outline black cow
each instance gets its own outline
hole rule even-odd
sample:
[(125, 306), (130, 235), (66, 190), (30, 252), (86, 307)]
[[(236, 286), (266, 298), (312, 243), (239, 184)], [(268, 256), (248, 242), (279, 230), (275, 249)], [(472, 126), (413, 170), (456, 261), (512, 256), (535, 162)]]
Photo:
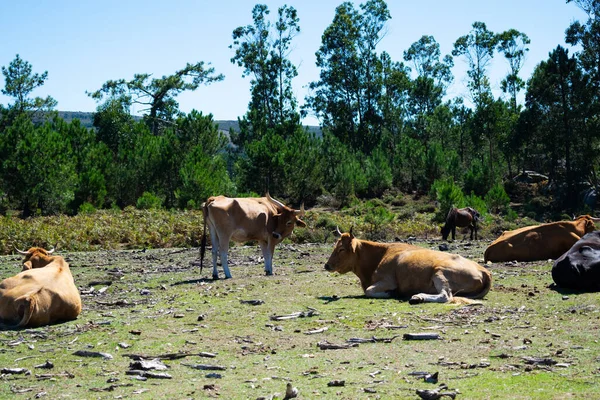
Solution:
[(452, 235), (452, 240), (455, 240), (456, 227), (469, 227), (470, 231), (470, 240), (473, 240), (473, 233), (475, 233), (475, 239), (477, 239), (477, 223), (481, 217), (478, 211), (470, 207), (460, 209), (453, 207), (448, 212), (445, 224), (441, 229), (442, 239), (446, 241), (451, 231)]
[(565, 253), (555, 261), (552, 270), (552, 277), (554, 281), (559, 287), (584, 291), (593, 292), (600, 291), (600, 231), (594, 231), (586, 234), (579, 240)]

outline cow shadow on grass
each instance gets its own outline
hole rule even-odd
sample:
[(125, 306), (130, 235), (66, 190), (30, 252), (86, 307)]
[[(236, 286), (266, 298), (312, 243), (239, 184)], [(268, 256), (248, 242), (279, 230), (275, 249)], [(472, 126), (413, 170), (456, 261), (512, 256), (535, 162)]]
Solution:
[(401, 296), (394, 292), (390, 292), (390, 297), (386, 298), (376, 298), (368, 297), (364, 294), (360, 295), (355, 295), (339, 296), (335, 295), (329, 296), (322, 296), (316, 297), (320, 300), (324, 301), (325, 304), (331, 303), (343, 299), (360, 299), (369, 300), (386, 301), (384, 300), (393, 301), (409, 301), (411, 296)]
[(198, 279), (190, 279), (172, 283), (171, 286), (175, 286), (192, 284), (207, 283), (212, 283), (217, 281), (219, 281), (212, 278), (202, 278)]
[(562, 295), (576, 295), (588, 293), (596, 293), (600, 291), (600, 287), (598, 290), (591, 290), (593, 289), (587, 290), (581, 289), (581, 290), (561, 287), (556, 284), (557, 283), (552, 283), (547, 286), (547, 288), (558, 293)]

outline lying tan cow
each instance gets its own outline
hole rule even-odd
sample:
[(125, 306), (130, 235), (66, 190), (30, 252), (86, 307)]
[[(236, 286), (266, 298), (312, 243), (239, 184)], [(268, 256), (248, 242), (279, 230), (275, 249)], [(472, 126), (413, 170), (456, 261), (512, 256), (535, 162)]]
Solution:
[(81, 302), (80, 295), (74, 281), (67, 262), (60, 256), (51, 256), (52, 250), (48, 251), (38, 247), (32, 247), (26, 252), (18, 251), (25, 255), (22, 272), (0, 282), (0, 321), (5, 325), (18, 328), (35, 327), (76, 319), (81, 311)]
[[(408, 303), (434, 302), (443, 303), (447, 302), (468, 303), (467, 298), (476, 299), (483, 298), (491, 288), (491, 275), (489, 271), (478, 264), (459, 255), (426, 249), (416, 246), (400, 243), (380, 243), (357, 239), (350, 233), (342, 234), (338, 231), (341, 236), (335, 245), (333, 252), (325, 265), (326, 270), (341, 273), (354, 272), (359, 278), (366, 297), (389, 298), (393, 293), (402, 296), (412, 296)], [(459, 293), (461, 297), (454, 296)]]
[(600, 218), (594, 218), (588, 215), (583, 215), (572, 221), (561, 221), (526, 227), (510, 231), (506, 231), (486, 248), (484, 255), (484, 260), (493, 262), (512, 261), (532, 261), (552, 259), (557, 259), (574, 245), (584, 235), (595, 230), (595, 224)]
[(302, 204), (301, 210), (295, 210), (286, 206), (274, 199), (267, 192), (266, 197), (256, 198), (230, 198), (222, 196), (211, 197), (203, 204), (204, 226), (204, 233), (201, 246), (201, 270), (205, 251), (206, 241), (206, 229), (208, 225), (212, 244), (213, 279), (218, 279), (217, 258), (219, 254), (226, 279), (231, 277), (228, 264), (228, 252), (230, 239), (237, 242), (251, 241), (255, 240), (259, 242), (264, 258), (266, 275), (273, 275), (272, 262), (275, 246), (291, 234), (296, 225), (303, 227), (307, 225), (300, 219), (304, 214), (304, 208)]

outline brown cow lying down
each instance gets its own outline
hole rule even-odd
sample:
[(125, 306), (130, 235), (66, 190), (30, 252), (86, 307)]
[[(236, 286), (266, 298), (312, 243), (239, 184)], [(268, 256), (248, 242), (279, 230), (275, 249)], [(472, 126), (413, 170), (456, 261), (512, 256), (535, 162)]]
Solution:
[[(393, 292), (401, 297), (412, 296), (408, 303), (434, 302), (443, 303), (447, 302), (468, 303), (467, 298), (476, 299), (483, 298), (491, 288), (491, 275), (489, 271), (478, 264), (459, 255), (426, 249), (416, 246), (400, 243), (379, 243), (357, 239), (350, 233), (342, 234), (325, 266), (326, 270), (341, 273), (354, 272), (359, 278), (366, 297), (389, 298)], [(461, 297), (453, 297), (460, 292)]]
[(595, 231), (585, 235), (578, 241), (574, 244), (572, 248), (555, 261), (552, 270), (552, 276), (554, 281), (559, 287), (584, 291), (595, 292), (600, 291), (600, 231)]
[(595, 230), (595, 225), (600, 219), (583, 214), (573, 221), (562, 221), (526, 227), (511, 231), (506, 231), (486, 249), (484, 255), (484, 260), (493, 262), (512, 261), (532, 261), (552, 259), (556, 259), (568, 250), (584, 235)]
[(0, 322), (11, 327), (22, 328), (36, 327), (76, 319), (81, 310), (81, 300), (67, 262), (61, 256), (51, 256), (52, 251), (47, 251), (42, 248), (34, 247), (25, 252), (19, 251), (25, 255), (22, 272), (0, 282)]

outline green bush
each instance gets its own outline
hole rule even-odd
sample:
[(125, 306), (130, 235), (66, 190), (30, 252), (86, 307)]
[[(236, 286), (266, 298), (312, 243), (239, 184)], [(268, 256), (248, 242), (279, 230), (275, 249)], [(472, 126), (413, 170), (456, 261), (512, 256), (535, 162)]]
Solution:
[(504, 188), (501, 184), (496, 184), (488, 192), (485, 197), (485, 202), (489, 211), (495, 214), (498, 214), (507, 210), (510, 203), (510, 199), (506, 192)]
[(88, 202), (85, 202), (79, 206), (78, 211), (79, 214), (93, 214), (96, 210), (96, 208), (92, 204)]
[(463, 207), (465, 202), (463, 193), (460, 187), (454, 183), (453, 179), (449, 178), (449, 179), (438, 180), (434, 181), (429, 195), (434, 199), (438, 201), (439, 205), (438, 211), (435, 216), (434, 219), (439, 222), (444, 221), (451, 207)]
[(136, 203), (136, 207), (143, 210), (156, 209), (160, 209), (162, 206), (162, 200), (157, 196), (149, 192), (144, 192), (142, 196), (138, 199)]

